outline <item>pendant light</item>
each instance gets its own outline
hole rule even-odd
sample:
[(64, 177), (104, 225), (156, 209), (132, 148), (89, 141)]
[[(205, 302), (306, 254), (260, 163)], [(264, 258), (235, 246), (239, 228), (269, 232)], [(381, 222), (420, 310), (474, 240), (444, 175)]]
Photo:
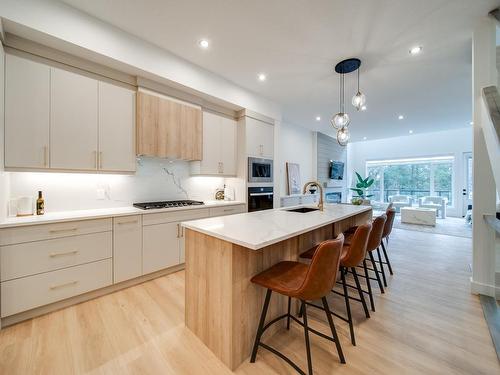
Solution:
[(344, 75), (343, 70), (341, 74), (340, 72), (340, 112), (339, 112), (332, 117), (331, 121), (332, 125), (334, 128), (339, 130), (343, 128), (348, 126), (350, 122), (350, 119), (347, 113), (345, 113), (344, 108)]
[(336, 136), (338, 144), (342, 146), (346, 146), (350, 138), (350, 136), (349, 131), (347, 127), (343, 127), (337, 131), (337, 136)]
[(353, 96), (352, 101), (352, 105), (359, 111), (365, 105), (366, 101), (366, 96), (362, 93), (361, 93), (359, 88), (360, 74), (360, 70), (358, 67), (357, 72), (357, 93)]

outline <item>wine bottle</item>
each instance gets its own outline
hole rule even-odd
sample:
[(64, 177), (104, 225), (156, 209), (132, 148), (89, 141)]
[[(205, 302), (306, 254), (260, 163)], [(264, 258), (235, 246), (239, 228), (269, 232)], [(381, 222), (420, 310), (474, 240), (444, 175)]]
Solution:
[(38, 198), (36, 202), (36, 214), (39, 215), (43, 215), (44, 213), (44, 199), (42, 196), (42, 191), (38, 191)]

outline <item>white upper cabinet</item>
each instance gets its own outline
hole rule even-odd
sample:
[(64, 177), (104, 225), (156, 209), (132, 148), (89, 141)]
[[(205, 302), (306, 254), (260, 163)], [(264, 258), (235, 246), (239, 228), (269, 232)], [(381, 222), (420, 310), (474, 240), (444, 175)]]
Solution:
[(6, 59), (5, 74), (5, 166), (17, 168), (49, 168), (49, 104), (50, 82), (50, 67), (42, 64), (7, 54)]
[(135, 136), (135, 91), (118, 86), (103, 82), (99, 82), (99, 169), (110, 171), (135, 171), (136, 167)]
[(237, 124), (234, 120), (208, 112), (203, 112), (203, 153), (202, 160), (198, 162), (193, 162), (191, 166), (191, 174), (214, 175), (235, 176), (237, 171), (237, 156), (236, 152), (237, 138)]
[(51, 68), (50, 143), (50, 162), (51, 168), (62, 169), (91, 170), (97, 170), (98, 166), (98, 81), (81, 75), (55, 68)]
[(245, 121), (246, 127), (246, 141), (247, 155), (257, 157), (273, 159), (274, 147), (274, 126), (247, 116)]
[(5, 167), (24, 169), (51, 169), (88, 171), (134, 172), (136, 168), (136, 141), (135, 137), (136, 109), (136, 94), (135, 90), (90, 78), (88, 76), (71, 72), (7, 53), (6, 57), (5, 98)]

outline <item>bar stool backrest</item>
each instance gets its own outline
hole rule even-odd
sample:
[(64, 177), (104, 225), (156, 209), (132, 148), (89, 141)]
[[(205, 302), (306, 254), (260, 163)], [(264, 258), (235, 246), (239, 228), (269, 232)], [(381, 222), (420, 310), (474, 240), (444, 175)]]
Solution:
[(381, 238), (385, 238), (391, 234), (395, 217), (396, 213), (396, 212), (395, 208), (391, 208), (386, 210), (386, 213), (387, 219), (385, 223), (383, 233)]
[(366, 224), (358, 226), (351, 240), (351, 246), (345, 246), (344, 248), (346, 252), (342, 257), (342, 265), (345, 267), (355, 267), (361, 263), (366, 256), (366, 252), (368, 241), (372, 227), (372, 223), (366, 223)]
[(372, 251), (377, 249), (380, 245), (384, 228), (385, 223), (387, 219), (386, 214), (382, 214), (373, 220), (372, 227), (368, 241), (367, 247), (367, 251)]
[(327, 295), (332, 289), (336, 281), (344, 239), (343, 233), (333, 240), (327, 240), (320, 243), (316, 250), (303, 283), (301, 287), (297, 291), (295, 297), (304, 300), (314, 300), (319, 299)]

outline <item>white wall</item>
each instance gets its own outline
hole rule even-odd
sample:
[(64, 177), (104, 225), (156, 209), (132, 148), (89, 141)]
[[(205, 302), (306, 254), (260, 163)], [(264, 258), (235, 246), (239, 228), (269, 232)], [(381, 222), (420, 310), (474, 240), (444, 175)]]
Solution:
[(66, 52), (136, 75), (152, 79), (165, 79), (173, 83), (257, 112), (275, 119), (281, 118), (279, 107), (274, 103), (234, 84), (227, 80), (158, 47), (60, 2), (45, 0), (1, 0), (0, 15), (5, 21), (4, 26), (7, 31), (14, 31), (18, 35)]
[(0, 42), (0, 111), (0, 221), (6, 216), (6, 211), (7, 201), (9, 193), (8, 173), (3, 171), (4, 167), (4, 89), (3, 91), (4, 83), (4, 62), (5, 56), (2, 44)]
[(473, 65), (472, 69), (473, 81), (472, 89), (473, 111), (474, 131), (473, 135), (474, 181), (473, 226), (473, 256), (471, 286), (472, 292), (491, 296), (495, 296), (495, 234), (493, 230), (485, 221), (483, 215), (495, 213), (496, 193), (495, 184), (486, 146), (483, 130), (488, 119), (483, 117), (482, 104), (482, 88), (497, 84), (496, 57), (496, 42), (495, 38), (496, 28), (496, 21), (489, 17), (484, 17), (475, 29), (473, 34), (472, 53), (472, 59)]
[[(188, 162), (182, 161), (171, 162), (163, 159), (141, 158), (135, 175), (96, 174), (74, 173), (10, 172), (10, 195), (12, 199), (22, 196), (35, 196), (38, 190), (42, 190), (44, 194), (46, 212), (53, 212), (71, 210), (128, 206), (135, 202), (184, 199), (205, 200), (213, 200), (216, 188), (223, 187), (224, 183), (237, 188), (236, 179), (225, 179), (220, 177), (190, 176)], [(104, 192), (104, 197), (99, 197), (98, 190)], [(173, 177), (166, 172), (174, 173)], [(236, 196), (241, 197), (241, 193)]]
[(448, 210), (449, 216), (462, 216), (462, 190), (464, 186), (464, 162), (463, 153), (472, 151), (472, 128), (462, 128), (460, 129), (398, 137), (369, 141), (357, 142), (348, 144), (348, 183), (351, 187), (354, 171), (360, 172), (364, 176), (366, 171), (365, 165), (367, 160), (374, 160), (398, 158), (440, 156), (449, 155), (455, 155), (454, 172), (454, 207)]
[(277, 158), (275, 167), (278, 171), (277, 177), (279, 181), (280, 196), (287, 195), (287, 185), (286, 162), (296, 163), (300, 165), (300, 173), (302, 184), (313, 179), (313, 157), (314, 152), (313, 147), (313, 138), (314, 132), (296, 125), (281, 123), (279, 132), (276, 136), (278, 140)]

